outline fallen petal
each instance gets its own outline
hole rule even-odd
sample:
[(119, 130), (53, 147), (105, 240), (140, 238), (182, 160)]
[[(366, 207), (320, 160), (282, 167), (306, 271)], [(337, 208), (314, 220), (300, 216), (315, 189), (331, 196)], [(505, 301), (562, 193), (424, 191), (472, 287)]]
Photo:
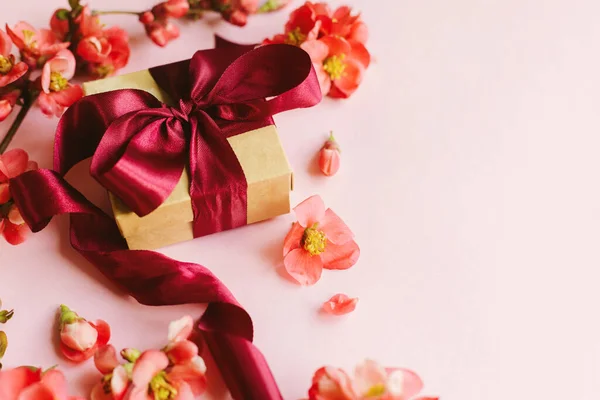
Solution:
[(344, 294), (336, 294), (330, 299), (324, 303), (322, 307), (323, 311), (329, 314), (338, 316), (347, 314), (355, 310), (357, 304), (359, 300), (358, 298), (351, 298)]

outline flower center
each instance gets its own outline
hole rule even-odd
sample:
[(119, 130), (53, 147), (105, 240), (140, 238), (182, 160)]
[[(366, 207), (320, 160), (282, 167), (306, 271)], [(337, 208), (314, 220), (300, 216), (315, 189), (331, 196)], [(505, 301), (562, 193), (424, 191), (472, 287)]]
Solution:
[(23, 30), (22, 32), (24, 41), (27, 47), (31, 48), (33, 49), (37, 47), (37, 42), (35, 39), (35, 32), (28, 30)]
[(177, 390), (171, 385), (167, 381), (165, 372), (161, 372), (152, 378), (150, 384), (150, 389), (154, 396), (154, 400), (169, 400), (177, 398)]
[(386, 388), (384, 384), (382, 382), (371, 387), (367, 393), (365, 395), (366, 398), (373, 397), (378, 397), (384, 395), (386, 392)]
[(304, 249), (309, 252), (313, 256), (318, 255), (324, 252), (325, 250), (327, 240), (326, 236), (324, 232), (316, 229), (317, 223), (311, 227), (306, 229), (303, 236), (303, 241)]
[(331, 79), (334, 80), (341, 78), (344, 74), (346, 67), (344, 60), (346, 56), (344, 53), (339, 55), (335, 55), (328, 58), (324, 61), (323, 66), (324, 70), (329, 74)]
[(114, 67), (111, 65), (101, 65), (97, 67), (95, 71), (96, 75), (100, 78), (104, 78), (110, 75), (114, 72)]
[(13, 64), (10, 58), (11, 57), (7, 57), (0, 55), (0, 74), (8, 74), (11, 70), (13, 66)]
[(295, 29), (289, 32), (288, 31), (288, 36), (286, 40), (285, 41), (286, 44), (294, 45), (296, 46), (302, 44), (306, 39), (306, 35), (301, 32), (300, 27), (296, 27)]
[(51, 75), (50, 80), (50, 84), (49, 86), (50, 90), (55, 92), (60, 91), (64, 89), (68, 86), (68, 80), (62, 76), (59, 72), (52, 72)]

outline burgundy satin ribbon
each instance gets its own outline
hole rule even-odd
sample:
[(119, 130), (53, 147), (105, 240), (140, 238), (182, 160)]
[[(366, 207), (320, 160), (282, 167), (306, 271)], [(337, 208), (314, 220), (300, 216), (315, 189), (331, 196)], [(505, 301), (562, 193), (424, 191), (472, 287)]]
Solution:
[[(200, 168), (194, 179), (197, 190), (205, 195), (215, 177), (202, 175), (217, 173), (220, 180), (237, 175), (238, 162), (232, 169), (228, 159), (217, 159), (210, 151), (226, 149), (224, 137), (270, 122), (270, 114), (291, 108), (308, 106), (321, 98), (309, 57), (299, 49), (283, 45), (265, 46), (252, 51), (225, 43), (227, 50), (213, 50), (197, 53), (189, 64), (192, 77), (181, 78), (187, 63), (179, 63), (151, 71), (158, 83), (172, 98), (191, 86), (191, 96), (174, 109), (161, 105), (143, 92), (134, 90), (115, 91), (85, 98), (69, 109), (60, 122), (55, 147), (54, 170), (32, 170), (10, 181), (11, 193), (25, 220), (34, 232), (42, 230), (54, 215), (71, 214), (70, 237), (72, 246), (109, 279), (123, 288), (140, 303), (153, 306), (195, 303), (209, 303), (198, 325), (233, 397), (237, 399), (282, 399), (281, 394), (264, 357), (254, 345), (252, 320), (224, 285), (205, 266), (177, 261), (153, 251), (129, 251), (113, 219), (95, 206), (63, 179), (67, 171), (78, 162), (93, 155), (93, 171), (98, 180), (121, 191), (141, 214), (148, 212), (170, 193), (186, 161), (184, 150), (189, 150), (194, 165)], [(140, 198), (137, 191), (127, 191), (116, 179), (132, 178), (148, 199)], [(238, 223), (236, 216), (220, 223), (219, 229)], [(240, 188), (236, 186), (226, 188), (231, 194)], [(210, 167), (209, 162), (216, 162), (218, 167)], [(230, 206), (222, 200), (220, 207)], [(183, 144), (191, 139), (190, 147)], [(215, 203), (205, 205), (209, 210)], [(267, 101), (261, 99), (278, 96)]]

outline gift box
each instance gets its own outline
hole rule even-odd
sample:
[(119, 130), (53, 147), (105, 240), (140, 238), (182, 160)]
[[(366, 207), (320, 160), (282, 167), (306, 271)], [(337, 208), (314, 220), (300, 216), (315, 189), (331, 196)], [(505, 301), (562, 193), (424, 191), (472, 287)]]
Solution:
[[(270, 114), (261, 116), (249, 121), (244, 120), (227, 124), (227, 141), (240, 165), (247, 184), (246, 219), (242, 224), (250, 224), (272, 218), (290, 212), (290, 192), (293, 188), (293, 173), (279, 138), (276, 127)], [(118, 194), (109, 193), (114, 217), (121, 233), (126, 240), (129, 248), (133, 250), (150, 250), (189, 240), (195, 237), (221, 230), (229, 229), (233, 226), (210, 230), (206, 233), (198, 233), (205, 217), (200, 211), (194, 215), (193, 205), (194, 201), (190, 195), (190, 164), (181, 169), (181, 177), (170, 194), (162, 204), (148, 214), (140, 216), (129, 207)], [(182, 99), (174, 99), (162, 88), (170, 83), (159, 85), (150, 70), (146, 70), (87, 83), (83, 85), (86, 96), (95, 95), (123, 89), (136, 89), (145, 91), (167, 106), (176, 106)], [(159, 67), (163, 71), (175, 74), (181, 74), (189, 68), (190, 60)], [(217, 204), (205, 219), (221, 218), (213, 213), (228, 213), (227, 205)], [(264, 103), (249, 102), (250, 107), (257, 103), (262, 108)], [(202, 59), (202, 50), (194, 56)], [(245, 108), (233, 113), (246, 113)], [(229, 133), (233, 125), (234, 134)], [(231, 107), (226, 109), (220, 105), (227, 113)], [(202, 125), (195, 128), (202, 131)]]

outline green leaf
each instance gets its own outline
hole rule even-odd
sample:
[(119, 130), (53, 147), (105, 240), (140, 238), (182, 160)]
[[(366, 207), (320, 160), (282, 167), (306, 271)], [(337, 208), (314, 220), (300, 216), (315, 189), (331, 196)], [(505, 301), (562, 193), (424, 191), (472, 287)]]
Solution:
[(58, 9), (56, 13), (56, 17), (60, 20), (67, 20), (69, 19), (70, 11), (66, 9)]
[(6, 333), (4, 331), (0, 331), (0, 357), (1, 359), (4, 355), (6, 351), (8, 345), (8, 341)]
[(69, 0), (69, 6), (74, 10), (79, 9), (81, 7), (80, 2), (79, 0)]

